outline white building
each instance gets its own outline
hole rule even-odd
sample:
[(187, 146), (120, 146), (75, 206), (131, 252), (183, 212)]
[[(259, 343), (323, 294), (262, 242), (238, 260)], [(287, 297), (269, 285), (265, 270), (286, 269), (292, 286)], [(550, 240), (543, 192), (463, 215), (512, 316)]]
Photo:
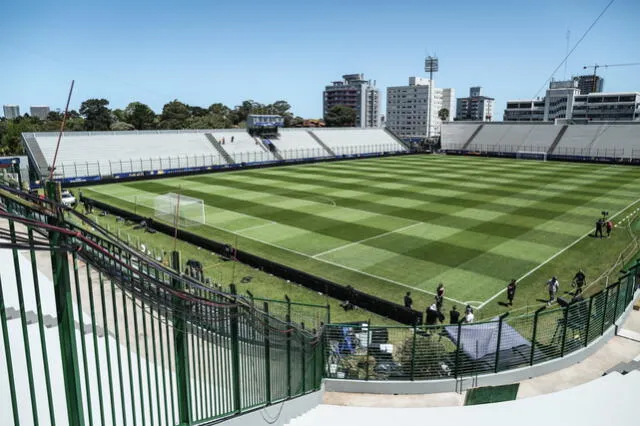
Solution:
[[(449, 109), (451, 105), (451, 99), (455, 94), (454, 89), (447, 89), (435, 88), (432, 81), (426, 78), (416, 77), (410, 77), (408, 86), (387, 87), (387, 96), (386, 126), (399, 137), (406, 140), (423, 140), (427, 134), (427, 119), (429, 114), (431, 115), (430, 136), (436, 136), (440, 134), (441, 121), (438, 116), (439, 111), (444, 107)], [(433, 94), (429, 93), (433, 86)]]
[(32, 117), (36, 117), (42, 120), (46, 120), (50, 110), (49, 106), (31, 106), (30, 109), (30, 116)]
[(449, 113), (448, 117), (445, 121), (449, 122), (453, 121), (456, 115), (456, 106), (455, 89), (451, 88), (442, 89), (442, 104), (441, 108), (447, 109)]
[(544, 98), (531, 100), (508, 100), (504, 114), (503, 121), (552, 121), (559, 119), (609, 121), (613, 120), (626, 121), (635, 121), (640, 120), (640, 93), (636, 92), (612, 93), (593, 93), (581, 95), (577, 80), (551, 82)]
[(482, 94), (482, 87), (476, 86), (470, 88), (470, 92), (469, 97), (462, 98), (458, 98), (457, 102), (455, 119), (458, 121), (491, 121), (493, 117), (493, 112), (494, 98), (487, 97)]
[(4, 118), (9, 119), (14, 119), (20, 116), (20, 110), (18, 105), (3, 105)]
[(323, 95), (323, 112), (325, 117), (331, 108), (338, 105), (344, 105), (353, 108), (356, 112), (356, 121), (353, 127), (380, 127), (379, 96), (379, 90), (375, 87), (375, 83), (370, 80), (365, 80), (363, 74), (349, 74), (343, 76), (343, 80), (339, 81), (333, 81), (331, 86), (326, 86)]
[(574, 97), (572, 119), (581, 119), (601, 121), (640, 121), (640, 92), (602, 93), (594, 93), (586, 95), (579, 95)]

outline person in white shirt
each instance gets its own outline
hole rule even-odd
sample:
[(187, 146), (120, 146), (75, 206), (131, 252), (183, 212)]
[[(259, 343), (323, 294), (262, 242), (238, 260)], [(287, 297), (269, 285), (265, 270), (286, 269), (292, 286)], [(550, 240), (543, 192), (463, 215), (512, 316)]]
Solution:
[(547, 284), (549, 295), (549, 301), (546, 303), (549, 307), (554, 300), (555, 300), (559, 287), (559, 283), (558, 279), (554, 276), (548, 281), (547, 280)]

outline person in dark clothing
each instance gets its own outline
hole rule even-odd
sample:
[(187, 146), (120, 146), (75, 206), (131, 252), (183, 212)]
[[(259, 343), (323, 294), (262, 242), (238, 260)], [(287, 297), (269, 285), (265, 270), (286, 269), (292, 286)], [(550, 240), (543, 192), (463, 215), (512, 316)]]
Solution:
[(404, 304), (405, 308), (411, 309), (413, 301), (412, 300), (410, 291), (409, 293), (408, 291), (404, 297)]
[(603, 219), (598, 219), (598, 220), (596, 223), (596, 228), (595, 232), (594, 237), (598, 237), (603, 238), (602, 228), (603, 228), (604, 223)]
[(449, 312), (450, 318), (450, 324), (458, 324), (460, 320), (460, 312), (458, 311), (456, 306), (453, 306), (452, 310)]
[(613, 226), (613, 222), (610, 220), (606, 222), (606, 229), (608, 239), (610, 237)]
[(354, 310), (355, 309), (355, 305), (352, 304), (349, 300), (345, 300), (344, 302), (339, 305), (344, 309), (344, 311)]
[(436, 301), (436, 305), (438, 312), (440, 312), (443, 304), (444, 296), (445, 291), (443, 283), (439, 283), (439, 284), (436, 290), (436, 298), (435, 296)]
[(427, 325), (436, 325), (439, 318), (439, 313), (438, 311), (435, 303), (434, 303), (426, 309), (426, 321)]
[(512, 279), (508, 285), (507, 287), (507, 291), (508, 305), (512, 306), (516, 290), (516, 286), (517, 284), (515, 279)]
[(582, 270), (581, 269), (575, 274), (572, 285), (576, 288), (575, 295), (577, 296), (581, 294), (582, 293), (582, 289), (586, 282), (586, 277)]

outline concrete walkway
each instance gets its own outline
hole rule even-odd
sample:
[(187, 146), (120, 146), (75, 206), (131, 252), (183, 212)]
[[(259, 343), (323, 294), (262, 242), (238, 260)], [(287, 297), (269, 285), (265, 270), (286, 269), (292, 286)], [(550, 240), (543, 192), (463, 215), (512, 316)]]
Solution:
[[(618, 330), (618, 334), (612, 338), (599, 350), (580, 363), (559, 371), (520, 382), (519, 392), (517, 398), (520, 399), (547, 394), (575, 387), (599, 378), (607, 370), (621, 363), (630, 361), (640, 357), (640, 311), (632, 310), (622, 327)], [(415, 395), (390, 395), (325, 392), (323, 403), (332, 405), (368, 407), (392, 407), (396, 408), (441, 407), (460, 406), (464, 404), (465, 392), (461, 394), (453, 392), (435, 394)]]

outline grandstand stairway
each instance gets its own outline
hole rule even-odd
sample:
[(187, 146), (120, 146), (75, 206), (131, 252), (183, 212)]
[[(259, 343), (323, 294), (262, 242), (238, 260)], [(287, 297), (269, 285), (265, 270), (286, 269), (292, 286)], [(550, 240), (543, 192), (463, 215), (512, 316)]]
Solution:
[(547, 151), (547, 155), (551, 155), (559, 143), (569, 126), (565, 124), (555, 138), (551, 145)]
[(401, 144), (408, 150), (412, 149), (411, 148), (409, 144), (404, 141), (399, 137), (392, 131), (386, 127), (384, 127), (384, 131), (388, 134), (394, 139)]
[(284, 161), (284, 159), (278, 151), (278, 149), (276, 145), (270, 139), (266, 139), (272, 144), (274, 148), (273, 152), (267, 147), (267, 143), (266, 145), (261, 138), (255, 137), (254, 138), (262, 149), (267, 152), (269, 152), (277, 159), (281, 161)]
[(475, 130), (468, 140), (467, 140), (462, 148), (462, 150), (466, 150), (473, 141), (477, 135), (482, 129), (485, 126), (482, 124)]
[(40, 176), (47, 176), (49, 171), (48, 168), (48, 163), (40, 147), (35, 138), (32, 134), (28, 135), (24, 134), (23, 139), (27, 148), (27, 154), (31, 156), (33, 160), (38, 167)]
[(469, 146), (480, 132), (484, 126), (484, 124), (482, 124), (478, 126), (478, 127), (469, 138), (469, 140), (465, 142), (462, 148), (463, 151), (470, 147)]
[(225, 160), (228, 164), (235, 164), (235, 162), (233, 158), (227, 153), (221, 145), (215, 138), (212, 134), (208, 133), (205, 133), (206, 138), (211, 142), (214, 147), (220, 154)]
[(320, 138), (311, 131), (307, 131), (314, 140), (330, 155), (334, 157), (336, 156), (335, 152), (334, 152), (326, 145), (324, 143)]

